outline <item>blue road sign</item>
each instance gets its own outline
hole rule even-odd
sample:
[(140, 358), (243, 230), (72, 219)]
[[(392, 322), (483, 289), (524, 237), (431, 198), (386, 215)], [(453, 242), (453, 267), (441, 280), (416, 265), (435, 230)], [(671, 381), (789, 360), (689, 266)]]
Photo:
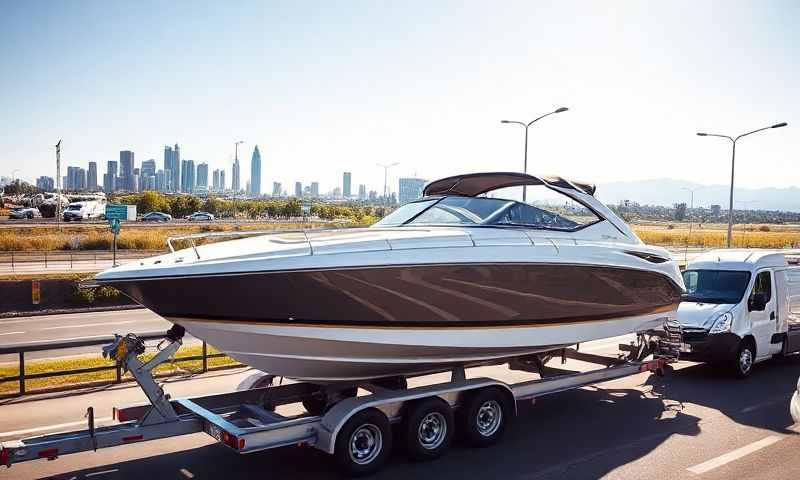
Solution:
[(105, 210), (105, 215), (107, 220), (111, 220), (115, 219), (120, 220), (126, 220), (127, 218), (128, 205), (122, 204), (115, 204), (107, 203)]

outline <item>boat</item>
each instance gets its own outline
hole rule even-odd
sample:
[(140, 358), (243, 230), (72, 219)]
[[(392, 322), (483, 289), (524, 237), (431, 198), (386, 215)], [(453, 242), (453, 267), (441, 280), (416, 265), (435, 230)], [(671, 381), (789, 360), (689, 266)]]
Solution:
[[(224, 232), (190, 235), (169, 239), (170, 253), (132, 262), (97, 274), (96, 284), (114, 286), (132, 299), (241, 362), (271, 374), (320, 383), (419, 374), (461, 366), (500, 363), (507, 359), (548, 352), (579, 343), (657, 328), (675, 316), (684, 284), (678, 268), (665, 249), (644, 245), (627, 224), (594, 196), (595, 186), (555, 177), (538, 177), (511, 171), (451, 176), (426, 185), (422, 198), (401, 206), (371, 227), (283, 232)], [(520, 188), (552, 199), (542, 203), (504, 198), (504, 192)]]

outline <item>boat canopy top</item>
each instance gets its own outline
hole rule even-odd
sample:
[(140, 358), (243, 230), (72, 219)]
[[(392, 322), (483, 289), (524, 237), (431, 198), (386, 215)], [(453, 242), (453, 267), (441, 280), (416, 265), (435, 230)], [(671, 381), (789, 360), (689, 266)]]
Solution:
[(440, 195), (457, 195), (474, 197), (491, 191), (503, 188), (527, 185), (546, 185), (575, 190), (590, 195), (595, 195), (596, 185), (571, 181), (556, 176), (544, 177), (539, 177), (517, 172), (488, 172), (453, 176), (434, 181), (427, 185), (423, 192), (423, 196)]

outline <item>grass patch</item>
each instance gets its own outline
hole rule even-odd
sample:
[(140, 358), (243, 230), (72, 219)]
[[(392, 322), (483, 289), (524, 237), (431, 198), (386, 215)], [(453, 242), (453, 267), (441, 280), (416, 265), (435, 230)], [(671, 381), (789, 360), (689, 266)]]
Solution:
[[(115, 363), (99, 356), (89, 357), (77, 357), (61, 359), (49, 359), (26, 361), (25, 370), (26, 375), (107, 366), (113, 367)], [(97, 382), (113, 382), (116, 377), (115, 369), (96, 372), (75, 374), (37, 379), (26, 380), (26, 390), (30, 393), (39, 390), (57, 387), (76, 386), (83, 384)], [(200, 373), (202, 368), (202, 359), (177, 362), (182, 358), (202, 355), (202, 345), (181, 346), (172, 361), (161, 364), (154, 371), (156, 375), (167, 375), (185, 373)], [(14, 394), (19, 392), (19, 385), (17, 380), (11, 381), (4, 379), (19, 375), (19, 366), (15, 364), (0, 366), (0, 395)], [(209, 368), (238, 365), (236, 361), (226, 356), (207, 359)], [(144, 361), (151, 359), (156, 352), (147, 352), (139, 357)], [(208, 355), (219, 353), (215, 348), (208, 346)], [(132, 380), (130, 373), (125, 373), (123, 380)]]
[[(655, 227), (644, 227), (634, 226), (634, 231), (644, 243), (653, 245), (670, 246), (693, 246), (711, 248), (721, 248), (727, 246), (727, 231), (723, 229), (693, 229), (690, 234), (688, 228), (681, 228), (667, 229)], [(741, 226), (738, 230), (734, 229), (732, 239), (732, 246), (739, 248), (791, 248), (800, 245), (800, 231), (784, 229), (776, 231), (772, 229), (765, 231), (759, 226), (751, 226), (742, 230)]]
[[(107, 226), (94, 224), (65, 227), (59, 232), (53, 227), (9, 228), (0, 230), (0, 251), (49, 251), (110, 250), (113, 242), (113, 236)], [(289, 230), (300, 229), (352, 227), (365, 225), (353, 223), (286, 222), (227, 224), (215, 224), (199, 226), (184, 225), (146, 225), (131, 222), (124, 224), (118, 239), (117, 247), (121, 250), (166, 250), (166, 239), (171, 236), (208, 232), (263, 230)]]

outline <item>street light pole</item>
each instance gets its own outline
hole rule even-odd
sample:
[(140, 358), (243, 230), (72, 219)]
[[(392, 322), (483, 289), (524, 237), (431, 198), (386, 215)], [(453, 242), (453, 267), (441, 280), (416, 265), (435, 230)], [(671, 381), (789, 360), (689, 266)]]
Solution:
[[(245, 142), (241, 140), (234, 143), (235, 147), (235, 151), (234, 168), (239, 170), (236, 176), (240, 184), (241, 178), (240, 171), (238, 163), (238, 146)], [(237, 211), (236, 206), (236, 190), (238, 189), (239, 185), (236, 186), (238, 187), (233, 189), (233, 218), (234, 224), (236, 221), (236, 215)]]
[(57, 201), (55, 214), (57, 226), (57, 228), (60, 232), (61, 201), (61, 189), (60, 160), (60, 154), (61, 138), (55, 146), (56, 150), (56, 191)]
[(697, 136), (709, 136), (723, 138), (730, 140), (732, 144), (731, 171), (731, 179), (729, 199), (729, 215), (727, 233), (727, 248), (731, 248), (732, 229), (733, 219), (733, 207), (734, 185), (735, 159), (736, 143), (739, 139), (749, 135), (769, 129), (784, 127), (789, 125), (785, 122), (780, 123), (754, 130), (740, 135), (734, 138), (726, 135), (698, 132)]
[(386, 206), (388, 202), (388, 193), (387, 188), (388, 174), (388, 170), (392, 167), (399, 165), (399, 161), (391, 164), (384, 164), (378, 163), (377, 166), (384, 168), (384, 190), (383, 194), (384, 200), (384, 206)]
[[(523, 173), (527, 173), (528, 140), (528, 131), (530, 126), (537, 121), (543, 118), (556, 113), (561, 113), (569, 110), (567, 107), (561, 107), (546, 114), (542, 115), (527, 123), (519, 121), (501, 120), (501, 124), (517, 124), (523, 126), (525, 129), (524, 154), (524, 168)], [(526, 186), (523, 186), (523, 202), (527, 201), (526, 200)]]

